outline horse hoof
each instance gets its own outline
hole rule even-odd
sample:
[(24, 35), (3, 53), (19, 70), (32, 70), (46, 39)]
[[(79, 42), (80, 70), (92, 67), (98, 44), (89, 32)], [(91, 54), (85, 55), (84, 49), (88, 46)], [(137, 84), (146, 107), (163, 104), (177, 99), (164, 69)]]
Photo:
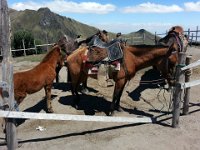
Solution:
[(71, 106), (74, 107), (77, 111), (79, 108), (79, 106), (75, 103)]
[(123, 112), (123, 109), (119, 106), (114, 109), (119, 112)]
[(52, 108), (48, 108), (47, 111), (47, 113), (54, 113), (53, 109)]
[(123, 112), (123, 109), (120, 107), (118, 107), (117, 111), (119, 112)]
[(78, 111), (79, 107), (78, 105), (77, 105), (75, 105), (75, 109), (77, 109)]
[(114, 116), (114, 111), (110, 111), (109, 113), (108, 111), (108, 116)]
[(90, 93), (88, 92), (90, 91), (86, 88), (83, 88), (81, 91), (81, 93), (86, 94)]

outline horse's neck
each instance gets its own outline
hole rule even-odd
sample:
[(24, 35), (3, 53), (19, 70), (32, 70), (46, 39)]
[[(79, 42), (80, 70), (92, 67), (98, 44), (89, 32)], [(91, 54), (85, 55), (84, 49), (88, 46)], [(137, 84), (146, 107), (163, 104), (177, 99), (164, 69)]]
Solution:
[(47, 55), (43, 60), (41, 63), (41, 64), (44, 63), (48, 63), (48, 64), (53, 66), (54, 68), (56, 66), (58, 62), (58, 58), (60, 54), (59, 53), (57, 49), (56, 49), (51, 52), (49, 53), (51, 54), (47, 54)]
[(166, 55), (169, 49), (166, 47), (156, 47), (150, 46), (144, 47), (146, 46), (137, 47), (131, 46), (130, 48), (129, 46), (129, 51), (131, 51), (131, 52), (134, 56), (134, 60), (136, 67), (136, 68), (140, 69), (154, 65), (159, 61), (164, 58), (167, 57)]

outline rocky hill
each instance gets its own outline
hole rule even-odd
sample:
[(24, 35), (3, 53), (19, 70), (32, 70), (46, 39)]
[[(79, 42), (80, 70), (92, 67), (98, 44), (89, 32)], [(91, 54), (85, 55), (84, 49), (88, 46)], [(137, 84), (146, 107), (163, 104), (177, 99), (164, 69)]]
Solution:
[[(10, 10), (11, 25), (12, 31), (13, 32), (24, 29), (29, 31), (33, 34), (35, 39), (37, 39), (41, 41), (41, 43), (51, 43), (56, 41), (64, 34), (68, 35), (72, 37), (76, 37), (77, 35), (81, 34), (83, 38), (84, 38), (88, 37), (97, 32), (98, 29), (94, 27), (85, 24), (77, 21), (71, 18), (66, 18), (68, 17), (61, 16), (53, 12), (48, 8), (40, 8), (40, 9), (36, 11), (34, 10), (30, 10), (18, 11), (11, 9)], [(139, 30), (140, 31), (130, 33), (130, 34), (123, 35), (124, 38), (128, 39), (128, 43), (131, 44), (154, 44), (154, 35), (147, 31), (143, 29)], [(115, 37), (115, 33), (113, 33), (109, 32), (110, 39)], [(135, 38), (138, 37), (144, 37), (143, 39), (141, 38)]]
[(84, 37), (87, 37), (95, 33), (98, 29), (96, 28), (82, 23), (70, 18), (64, 17), (52, 12), (49, 8), (41, 8), (37, 11), (33, 10), (17, 11), (12, 9), (10, 10), (11, 26), (13, 32), (23, 29), (30, 31), (34, 36), (36, 39), (40, 39), (43, 43), (49, 42), (53, 42), (57, 41), (60, 37), (61, 35), (66, 34), (72, 37), (75, 37), (80, 34)]

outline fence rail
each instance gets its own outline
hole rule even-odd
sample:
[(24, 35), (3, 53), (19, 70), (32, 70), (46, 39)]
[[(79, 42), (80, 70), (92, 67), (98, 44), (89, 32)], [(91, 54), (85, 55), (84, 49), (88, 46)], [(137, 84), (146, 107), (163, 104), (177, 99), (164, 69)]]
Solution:
[[(11, 52), (13, 52), (24, 51), (24, 56), (26, 56), (27, 52), (25, 51), (33, 50), (35, 50), (36, 55), (38, 53), (37, 50), (38, 47), (46, 47), (47, 51), (48, 50), (48, 46), (51, 46), (55, 43), (51, 43), (49, 44), (44, 44), (36, 45), (32, 48), (28, 48), (16, 49), (12, 49)], [(2, 56), (2, 52), (0, 50), (0, 56)]]
[(0, 111), (0, 117), (13, 118), (31, 119), (49, 120), (61, 120), (70, 121), (68, 120), (75, 121), (87, 121), (104, 122), (109, 122), (134, 123), (151, 123), (155, 120), (153, 118), (147, 117), (119, 117), (101, 116), (94, 116), (80, 115), (62, 114), (55, 114), (37, 113), (25, 112), (7, 111)]

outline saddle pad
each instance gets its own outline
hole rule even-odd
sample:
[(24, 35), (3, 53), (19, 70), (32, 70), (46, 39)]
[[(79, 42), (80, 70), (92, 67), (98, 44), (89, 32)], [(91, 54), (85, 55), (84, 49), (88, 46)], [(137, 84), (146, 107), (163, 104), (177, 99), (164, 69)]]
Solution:
[(97, 48), (90, 48), (87, 54), (88, 59), (87, 60), (88, 62), (92, 62), (97, 63), (101, 61), (107, 57), (108, 56), (107, 51), (105, 48), (101, 48), (95, 47)]
[(121, 47), (120, 48), (120, 43), (118, 42), (116, 42), (114, 43), (108, 47), (107, 46), (108, 56), (109, 61), (113, 61), (121, 59), (123, 57), (123, 53)]
[(106, 47), (106, 43), (102, 41), (99, 37), (95, 35), (92, 39), (88, 44), (89, 46), (93, 46), (101, 48), (105, 48)]

